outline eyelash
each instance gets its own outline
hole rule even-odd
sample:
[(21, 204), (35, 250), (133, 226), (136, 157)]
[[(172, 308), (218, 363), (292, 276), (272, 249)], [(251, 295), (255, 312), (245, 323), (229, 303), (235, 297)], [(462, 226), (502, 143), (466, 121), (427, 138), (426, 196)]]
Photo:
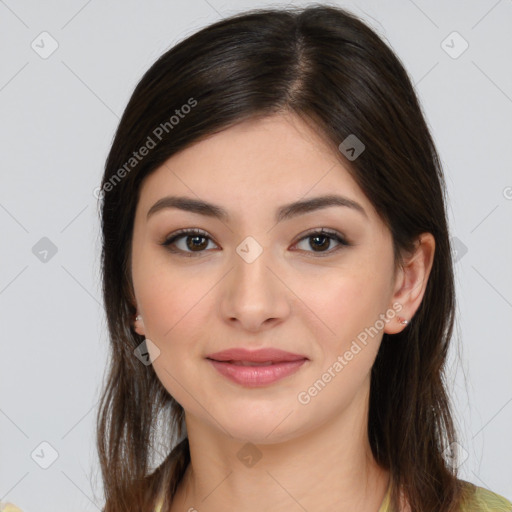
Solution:
[[(177, 253), (186, 257), (193, 257), (207, 251), (204, 250), (200, 251), (185, 251), (171, 247), (178, 239), (190, 236), (199, 236), (213, 241), (207, 233), (198, 229), (184, 229), (176, 232), (164, 240), (160, 245), (164, 246), (168, 250), (173, 253)], [(315, 256), (313, 257), (322, 257), (330, 255), (339, 250), (344, 246), (347, 247), (351, 245), (340, 234), (335, 231), (323, 229), (309, 232), (296, 242), (296, 245), (304, 240), (316, 236), (326, 237), (337, 242), (341, 245), (332, 250), (315, 252), (316, 251), (302, 251), (307, 253), (312, 252)]]

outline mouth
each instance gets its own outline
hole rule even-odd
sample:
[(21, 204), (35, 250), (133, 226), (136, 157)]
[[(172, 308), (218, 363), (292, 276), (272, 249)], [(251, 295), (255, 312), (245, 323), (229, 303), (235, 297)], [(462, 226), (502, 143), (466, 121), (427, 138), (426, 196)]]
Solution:
[(245, 387), (260, 387), (269, 385), (276, 382), (297, 372), (309, 359), (304, 356), (274, 349), (261, 349), (257, 351), (250, 352), (244, 349), (232, 349), (210, 355), (205, 357), (218, 372), (229, 380)]
[[(274, 364), (278, 364), (278, 362), (274, 361), (261, 362), (247, 361), (230, 360), (228, 361), (216, 361), (220, 362), (224, 362), (232, 364), (236, 366), (269, 366)], [(214, 361), (215, 361), (215, 359), (210, 359)]]
[(212, 360), (222, 362), (227, 362), (235, 365), (252, 366), (266, 366), (274, 364), (299, 361), (309, 359), (305, 356), (273, 348), (266, 348), (251, 351), (243, 348), (233, 348), (207, 355), (206, 358)]

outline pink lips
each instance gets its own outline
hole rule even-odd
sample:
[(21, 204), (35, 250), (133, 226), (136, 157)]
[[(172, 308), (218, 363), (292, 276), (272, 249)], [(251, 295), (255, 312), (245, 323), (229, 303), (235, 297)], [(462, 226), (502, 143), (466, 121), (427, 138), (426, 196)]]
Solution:
[(234, 348), (210, 354), (206, 357), (217, 370), (224, 376), (237, 383), (247, 387), (258, 387), (268, 385), (296, 372), (308, 359), (304, 356), (272, 348), (251, 351), (241, 348)]

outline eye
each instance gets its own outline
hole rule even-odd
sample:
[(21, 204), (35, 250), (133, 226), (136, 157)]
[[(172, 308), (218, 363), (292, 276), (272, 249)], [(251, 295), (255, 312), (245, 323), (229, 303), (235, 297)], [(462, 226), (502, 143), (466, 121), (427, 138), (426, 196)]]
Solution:
[[(208, 247), (208, 243), (211, 239), (206, 232), (196, 229), (183, 229), (172, 235), (164, 241), (161, 245), (166, 246), (170, 252), (177, 253), (182, 253), (187, 256), (193, 256), (193, 253), (203, 252)], [(177, 241), (183, 239), (184, 239), (185, 244), (180, 247), (178, 247)]]
[[(213, 242), (207, 233), (198, 229), (183, 229), (173, 234), (160, 244), (173, 253), (179, 253), (185, 256), (192, 256), (196, 253), (202, 253), (207, 249), (210, 241)], [(303, 243), (309, 239), (309, 246), (314, 251), (309, 251), (306, 249), (300, 249), (303, 251), (316, 253), (320, 255), (323, 253), (328, 255), (338, 250), (343, 246), (351, 246), (338, 232), (322, 229), (311, 232), (299, 240), (295, 245)], [(331, 250), (324, 250), (330, 247), (332, 240), (340, 245), (336, 248)], [(183, 244), (179, 248), (179, 243)]]
[[(322, 229), (318, 231), (311, 232), (299, 240), (298, 244), (309, 240), (309, 247), (315, 249), (312, 251), (305, 251), (308, 252), (330, 254), (342, 248), (342, 246), (351, 246), (338, 232)], [(338, 247), (332, 250), (323, 250), (329, 247), (332, 241), (339, 243)]]

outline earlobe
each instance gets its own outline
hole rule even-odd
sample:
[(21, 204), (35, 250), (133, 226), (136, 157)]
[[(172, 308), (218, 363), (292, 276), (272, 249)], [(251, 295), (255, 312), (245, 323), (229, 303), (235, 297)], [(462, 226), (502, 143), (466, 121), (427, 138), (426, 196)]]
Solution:
[(392, 303), (399, 302), (402, 306), (400, 315), (395, 322), (390, 322), (383, 331), (389, 334), (394, 334), (403, 330), (408, 325), (401, 322), (405, 319), (410, 322), (420, 305), (424, 295), (433, 263), (435, 248), (435, 239), (431, 233), (423, 233), (417, 239), (413, 253), (406, 258), (397, 275), (395, 292), (392, 298)]
[(395, 334), (402, 331), (409, 325), (410, 321), (402, 316), (396, 316), (393, 320), (387, 323), (383, 331), (388, 334)]
[(143, 326), (143, 322), (142, 317), (139, 313), (135, 318), (134, 326), (134, 330), (139, 334), (143, 336), (145, 335), (145, 332)]

